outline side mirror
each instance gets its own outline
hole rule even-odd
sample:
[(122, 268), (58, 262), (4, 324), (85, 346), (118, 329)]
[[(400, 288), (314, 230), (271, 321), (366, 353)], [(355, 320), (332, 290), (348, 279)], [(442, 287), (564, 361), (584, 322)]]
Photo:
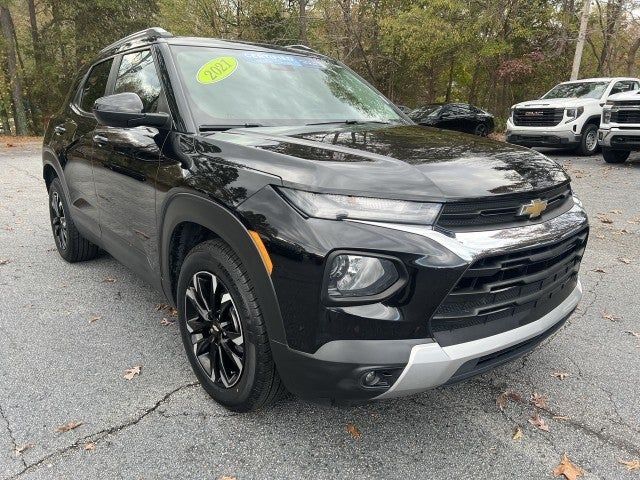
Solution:
[(141, 126), (168, 127), (170, 123), (170, 116), (165, 113), (143, 113), (143, 104), (141, 98), (135, 93), (128, 92), (100, 97), (94, 102), (93, 112), (100, 124), (113, 127), (126, 128)]

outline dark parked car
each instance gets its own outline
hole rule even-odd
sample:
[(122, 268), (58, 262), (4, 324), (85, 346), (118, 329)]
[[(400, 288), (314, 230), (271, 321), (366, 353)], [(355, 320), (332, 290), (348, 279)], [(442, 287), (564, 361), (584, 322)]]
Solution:
[(401, 111), (406, 114), (409, 114), (412, 110), (411, 108), (404, 105), (397, 105), (397, 108)]
[(524, 354), (559, 328), (575, 308), (582, 294), (577, 272), (588, 236), (588, 219), (562, 168), (541, 154), (524, 148), (413, 124), (388, 100), (341, 63), (299, 47), (281, 48), (209, 39), (173, 37), (162, 29), (149, 29), (105, 48), (74, 82), (61, 110), (50, 120), (44, 141), (43, 159), (52, 230), (59, 255), (71, 263), (95, 258), (102, 248), (160, 290), (178, 310), (181, 337), (195, 374), (211, 397), (232, 410), (245, 411), (269, 404), (286, 388), (300, 396), (341, 402), (390, 398), (465, 379)]
[(494, 128), (494, 119), (493, 115), (483, 110), (471, 105), (462, 103), (452, 103), (448, 104), (431, 104), (420, 107), (409, 113), (409, 117), (417, 123), (421, 125), (428, 126), (474, 134), (481, 136), (486, 136), (493, 132)]

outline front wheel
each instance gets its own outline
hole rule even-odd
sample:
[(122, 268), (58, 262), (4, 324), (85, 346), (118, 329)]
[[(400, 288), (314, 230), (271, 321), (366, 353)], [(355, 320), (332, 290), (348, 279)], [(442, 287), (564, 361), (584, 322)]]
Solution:
[(617, 163), (615, 164), (623, 163), (627, 160), (630, 155), (630, 151), (620, 150), (616, 150), (606, 147), (602, 147), (602, 153), (603, 157), (606, 163)]
[(486, 137), (489, 133), (489, 129), (487, 125), (483, 123), (481, 123), (476, 126), (474, 134), (482, 137)]
[(284, 390), (272, 357), (264, 319), (252, 283), (239, 259), (231, 247), (221, 240), (214, 240), (201, 243), (188, 254), (181, 268), (177, 293), (180, 331), (187, 355), (196, 376), (207, 393), (220, 404), (233, 411), (244, 412), (264, 407), (274, 402)]
[(597, 134), (598, 132), (598, 126), (593, 124), (585, 125), (583, 130), (579, 145), (577, 149), (579, 154), (586, 156), (590, 156), (595, 154), (598, 148)]

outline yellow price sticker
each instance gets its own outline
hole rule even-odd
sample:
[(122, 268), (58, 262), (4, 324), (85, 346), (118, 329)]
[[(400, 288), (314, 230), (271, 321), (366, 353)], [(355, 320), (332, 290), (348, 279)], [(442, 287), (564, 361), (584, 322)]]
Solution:
[(228, 77), (237, 69), (238, 63), (236, 58), (228, 56), (221, 57), (218, 57), (204, 64), (199, 70), (197, 74), (197, 81), (202, 84), (212, 84), (222, 80)]

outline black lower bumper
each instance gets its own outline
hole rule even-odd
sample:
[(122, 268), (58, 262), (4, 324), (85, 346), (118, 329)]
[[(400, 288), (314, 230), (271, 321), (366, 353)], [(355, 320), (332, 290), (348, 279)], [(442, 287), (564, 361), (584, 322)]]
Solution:
[(506, 137), (508, 143), (514, 144), (527, 147), (537, 147), (560, 148), (574, 148), (578, 146), (580, 142), (579, 138), (570, 138), (548, 134), (534, 135), (529, 135), (511, 134)]

